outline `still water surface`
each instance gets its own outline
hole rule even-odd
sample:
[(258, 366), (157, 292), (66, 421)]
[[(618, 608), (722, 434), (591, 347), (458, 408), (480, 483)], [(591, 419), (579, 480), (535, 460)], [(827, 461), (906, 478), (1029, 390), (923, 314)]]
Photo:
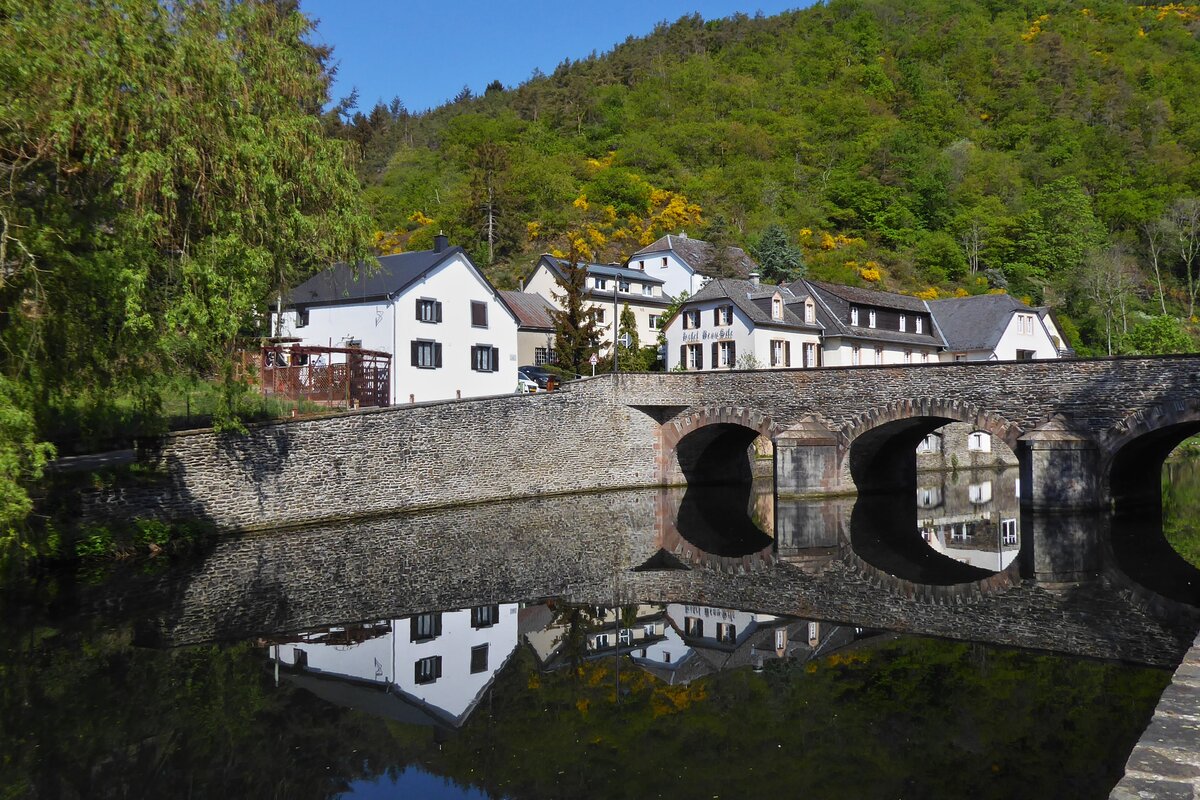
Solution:
[[(261, 628), (239, 620), (237, 637), (172, 647), (146, 633), (148, 619), (162, 619), (162, 596), (106, 594), (91, 587), (58, 586), (42, 610), (8, 614), (0, 625), (0, 797), (422, 797), (475, 798), (810, 797), (917, 798), (1106, 797), (1171, 675), (1165, 668), (911, 635), (688, 598), (681, 602), (583, 604), (558, 597), (500, 596), (466, 607), (446, 607), (437, 588), (425, 589), (430, 609), (358, 620), (293, 608), (259, 611), (254, 599), (275, 589), (238, 582), (231, 569), (221, 619), (244, 607), (261, 616)], [(1007, 567), (1020, 545), (1014, 475), (1001, 471), (924, 476), (919, 482), (912, 545), (985, 574)], [(751, 491), (743, 549), (759, 546), (752, 529), (777, 531), (781, 553), (803, 530)], [(546, 526), (540, 505), (508, 505), (495, 525)], [(1171, 487), (1168, 521), (1187, 514), (1194, 470)], [(327, 581), (331, 607), (345, 575), (295, 575), (297, 581)], [(173, 619), (197, 613), (206, 600), (174, 598)], [(280, 631), (280, 619), (320, 619), (321, 623)], [(793, 553), (819, 551), (825, 542), (800, 542)], [(675, 522), (692, 515), (684, 502)]]

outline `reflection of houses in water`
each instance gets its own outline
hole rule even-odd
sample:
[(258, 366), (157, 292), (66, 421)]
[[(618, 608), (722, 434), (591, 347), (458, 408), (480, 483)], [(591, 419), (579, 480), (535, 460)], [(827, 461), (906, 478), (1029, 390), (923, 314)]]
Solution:
[(1018, 470), (1012, 468), (999, 470), (977, 470), (952, 473), (919, 473), (917, 495), (917, 528), (923, 540), (935, 550), (953, 559), (982, 568), (997, 571), (1005, 569), (1016, 557), (1020, 547), (1019, 526), (1019, 485)]
[(766, 660), (790, 658), (807, 659), (845, 645), (857, 638), (854, 628), (767, 614), (697, 605), (671, 604), (666, 607), (666, 618), (670, 624), (662, 640), (630, 654), (636, 664), (669, 684), (687, 683), (700, 677), (723, 670), (747, 666), (760, 668)]
[(533, 650), (543, 669), (556, 669), (576, 660), (589, 660), (618, 653), (628, 654), (651, 647), (662, 641), (668, 629), (662, 605), (635, 605), (619, 609), (596, 607), (558, 606), (544, 604), (522, 609), (521, 635)]
[(280, 665), (290, 669), (289, 680), (325, 700), (366, 712), (410, 723), (461, 726), (516, 647), (518, 606), (509, 602), (447, 612), (431, 612), (404, 618), (307, 632), (271, 646), (271, 657)]

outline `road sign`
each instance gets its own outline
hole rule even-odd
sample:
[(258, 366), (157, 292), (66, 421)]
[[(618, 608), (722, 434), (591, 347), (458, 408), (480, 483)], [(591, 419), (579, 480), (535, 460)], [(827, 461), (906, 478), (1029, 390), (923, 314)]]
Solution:
[(599, 360), (597, 354), (592, 354), (588, 362), (593, 366), (597, 365)]

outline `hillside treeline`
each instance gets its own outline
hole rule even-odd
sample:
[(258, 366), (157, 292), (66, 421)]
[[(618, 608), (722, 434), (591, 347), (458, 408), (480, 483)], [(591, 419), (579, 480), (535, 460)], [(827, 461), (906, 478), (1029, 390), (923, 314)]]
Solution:
[[(331, 114), (331, 128), (360, 144), (366, 195), (385, 249), (425, 247), (439, 229), (466, 246), (501, 285), (512, 285), (554, 232), (572, 225), (578, 197), (629, 216), (646, 216), (655, 190), (675, 191), (702, 209), (702, 222), (688, 233), (753, 249), (766, 233), (782, 231), (814, 277), (936, 296), (1002, 290), (1054, 308), (1081, 354), (1187, 348), (1200, 285), (1200, 175), (1195, 158), (1200, 139), (1200, 7), (1185, 5), (949, 0), (836, 0), (775, 17), (683, 18), (605, 54), (569, 63), (508, 90), (496, 81), (479, 97), (465, 90), (452, 102), (425, 114), (409, 114), (400, 99), (367, 112)], [(618, 260), (636, 248), (628, 241), (596, 255)]]

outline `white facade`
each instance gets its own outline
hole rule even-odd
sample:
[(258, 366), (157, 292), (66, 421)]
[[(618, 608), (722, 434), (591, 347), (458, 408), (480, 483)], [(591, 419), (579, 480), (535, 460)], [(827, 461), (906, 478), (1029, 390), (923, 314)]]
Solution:
[[(344, 302), (315, 304), (283, 311), (282, 336), (299, 338), (304, 345), (343, 347), (352, 346), (392, 353), (391, 397), (394, 404), (484, 396), (511, 393), (516, 388), (518, 359), (516, 318), (461, 250), (440, 262), (397, 295), (361, 302), (349, 298)], [(425, 314), (429, 321), (421, 321), (420, 306), (437, 312)], [(493, 352), (481, 354), (485, 347)]]
[(274, 647), (271, 654), (281, 664), (311, 673), (394, 687), (406, 695), (438, 710), (452, 720), (460, 722), (518, 645), (517, 604), (510, 603), (390, 620), (387, 633), (356, 644), (333, 644), (319, 641), (312, 635)]
[(841, 337), (829, 337), (823, 341), (823, 364), (827, 366), (858, 366), (901, 365), (939, 362), (940, 358), (937, 346), (905, 345), (880, 341), (856, 341)]
[[(820, 336), (816, 332), (784, 327), (775, 327), (755, 324), (744, 311), (727, 298), (715, 298), (690, 305), (673, 319), (666, 331), (667, 352), (666, 359), (667, 369), (678, 369), (681, 363), (684, 371), (707, 371), (740, 368), (759, 368), (817, 367), (819, 363)], [(778, 296), (779, 308), (782, 313), (783, 297)]]
[(697, 272), (685, 262), (672, 250), (660, 250), (634, 255), (628, 263), (629, 267), (639, 270), (664, 281), (663, 288), (666, 294), (675, 297), (686, 291), (689, 296), (694, 295), (708, 282), (709, 278)]
[[(1022, 311), (1014, 312), (994, 348), (944, 353), (944, 358), (949, 361), (986, 361), (1039, 360), (1060, 358), (1059, 349), (1046, 323), (1053, 327), (1049, 316), (1043, 317), (1032, 307), (1028, 312)], [(1057, 342), (1063, 341), (1058, 337)]]

